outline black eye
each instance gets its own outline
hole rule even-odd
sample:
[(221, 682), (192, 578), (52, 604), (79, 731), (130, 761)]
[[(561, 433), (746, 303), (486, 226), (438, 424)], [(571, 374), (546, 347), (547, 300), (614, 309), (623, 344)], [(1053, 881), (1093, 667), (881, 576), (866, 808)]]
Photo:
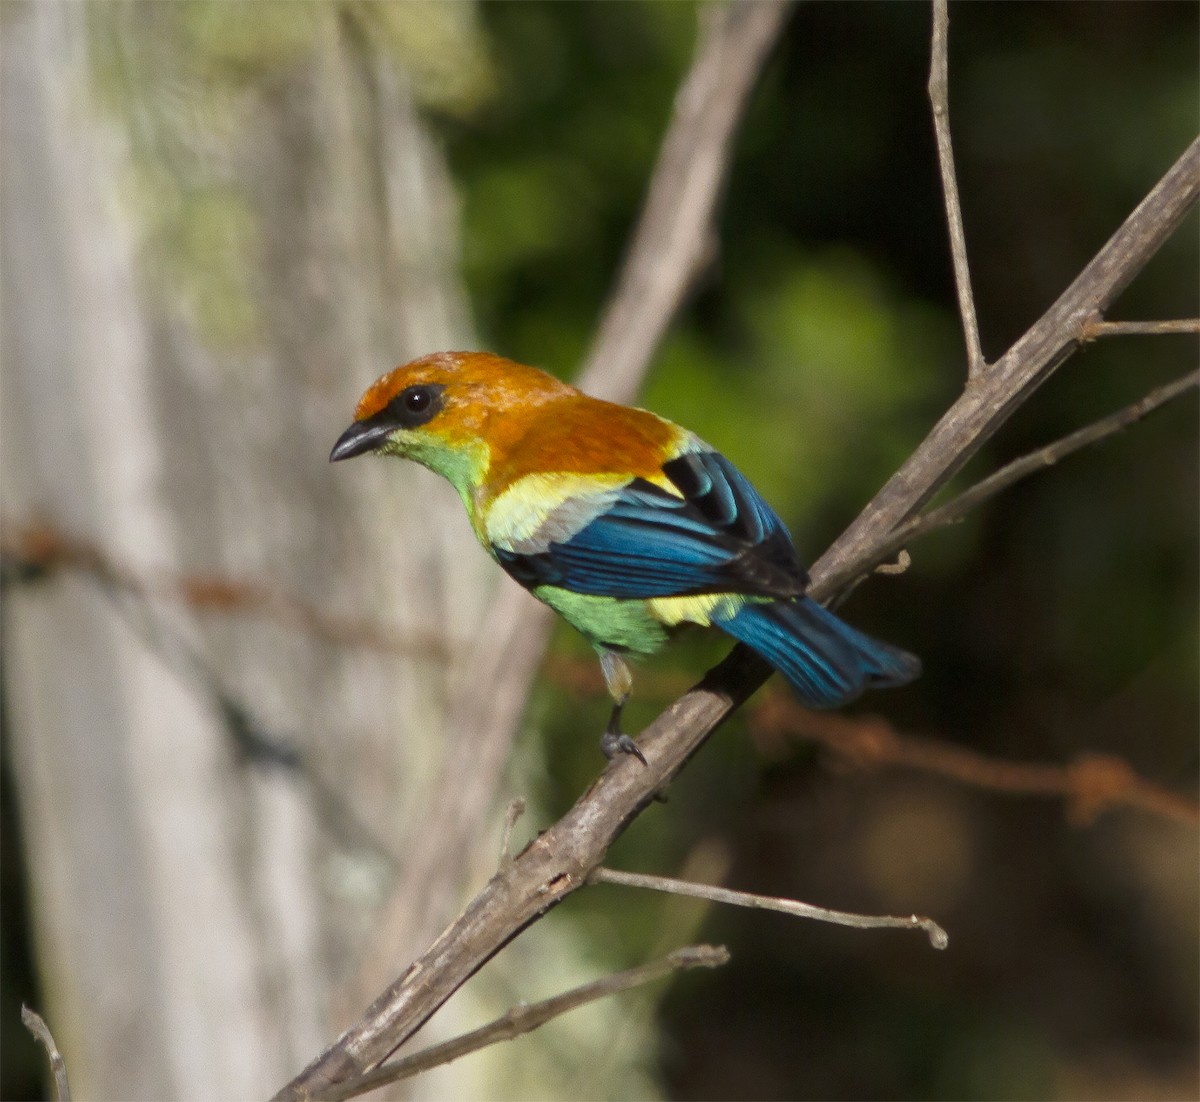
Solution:
[(389, 402), (389, 410), (396, 423), (405, 428), (416, 428), (430, 421), (442, 409), (442, 385), (433, 383), (410, 385)]
[(428, 390), (422, 387), (409, 387), (400, 396), (404, 408), (411, 413), (418, 414), (425, 411), (432, 402), (432, 397)]

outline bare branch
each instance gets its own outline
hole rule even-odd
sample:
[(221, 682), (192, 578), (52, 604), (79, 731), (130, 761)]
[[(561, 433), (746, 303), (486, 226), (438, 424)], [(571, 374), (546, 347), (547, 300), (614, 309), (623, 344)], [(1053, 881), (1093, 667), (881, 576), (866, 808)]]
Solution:
[[(236, 695), (230, 692), (200, 650), (158, 612), (156, 599), (181, 599), (192, 608), (210, 609), (215, 606), (207, 600), (191, 601), (195, 576), (148, 579), (109, 556), (95, 544), (73, 538), (46, 522), (18, 526), (0, 523), (0, 562), (3, 580), (40, 578), (61, 568), (78, 570), (90, 577), (146, 648), (191, 691), (202, 693), (221, 721), (224, 731), (240, 761), (299, 775), (307, 781), (318, 821), (342, 847), (367, 851), (392, 871), (399, 866), (394, 852), (354, 811), (337, 787), (328, 781), (314, 763), (292, 740), (268, 729)], [(214, 605), (226, 612), (242, 611), (241, 594), (261, 592), (254, 584), (209, 577), (204, 582), (205, 592), (219, 591), (231, 597)], [(373, 624), (361, 624), (358, 641), (390, 647), (394, 634)], [(270, 610), (285, 624), (293, 623), (291, 609), (303, 605), (277, 593)], [(323, 638), (328, 619), (310, 605), (312, 616), (303, 620), (307, 630)], [(254, 610), (265, 611), (252, 601)]]
[(23, 1005), (21, 1011), (22, 1021), (26, 1027), (43, 1046), (48, 1056), (55, 1086), (55, 1099), (59, 1102), (70, 1102), (71, 1097), (65, 1062), (59, 1051), (52, 1034), (46, 1022), (38, 1013)]
[(1064, 800), (1068, 820), (1075, 825), (1089, 825), (1104, 811), (1122, 808), (1142, 811), (1184, 826), (1200, 825), (1200, 804), (1138, 775), (1126, 761), (1112, 755), (1086, 754), (1065, 765), (1034, 762), (1001, 761), (943, 740), (902, 733), (878, 716), (847, 716), (809, 711), (781, 693), (774, 693), (748, 713), (755, 736), (789, 736), (816, 741), (859, 768), (899, 767), (937, 776), (983, 790), (1015, 796), (1054, 797)]
[(1189, 319), (1150, 321), (1109, 321), (1095, 320), (1085, 324), (1082, 334), (1082, 340), (1087, 341), (1105, 336), (1132, 335), (1200, 334), (1200, 318)]
[(697, 945), (679, 949), (660, 959), (613, 974), (535, 1004), (515, 1006), (501, 1017), (474, 1031), (378, 1068), (373, 1071), (324, 1090), (313, 1096), (314, 1102), (339, 1102), (422, 1073), (498, 1042), (510, 1040), (534, 1030), (561, 1015), (588, 1003), (646, 985), (674, 972), (697, 968), (717, 968), (728, 962), (730, 953), (722, 946)]
[(177, 601), (195, 613), (262, 616), (287, 627), (293, 627), (332, 643), (365, 647), (397, 654), (449, 661), (452, 651), (445, 636), (400, 631), (374, 620), (334, 616), (308, 601), (260, 581), (196, 572), (168, 576), (160, 573), (139, 573), (112, 558), (101, 546), (79, 538), (46, 521), (16, 522), (7, 517), (0, 521), (0, 554), (22, 564), (28, 571), (47, 572), (65, 568), (80, 569), (104, 583), (148, 601)]
[[(1068, 819), (1074, 824), (1088, 825), (1103, 811), (1125, 809), (1141, 811), (1184, 826), (1200, 825), (1200, 803), (1138, 774), (1127, 761), (1112, 755), (1087, 754), (1065, 765), (1037, 762), (1012, 762), (968, 750), (944, 738), (923, 737), (899, 731), (882, 718), (871, 714), (848, 715), (813, 711), (802, 706), (782, 685), (775, 685), (744, 710), (751, 734), (764, 757), (779, 758), (794, 737), (818, 742), (853, 768), (895, 767), (912, 770), (973, 787), (1013, 796), (1059, 796), (1065, 801)], [(595, 662), (559, 656), (547, 665), (546, 672), (557, 684), (571, 691), (607, 699), (607, 690)], [(670, 699), (685, 691), (685, 679), (677, 675), (642, 671), (638, 683), (640, 692)]]
[(933, 0), (933, 22), (928, 93), (931, 103), (956, 288), (968, 362), (968, 382), (973, 381), (988, 368), (981, 347), (965, 239), (949, 122), (948, 71), (948, 0)]
[[(888, 558), (916, 539), (931, 531), (956, 522), (985, 501), (1017, 482), (1054, 464), (1074, 452), (1103, 440), (1129, 427), (1159, 408), (1200, 385), (1200, 370), (1157, 388), (1138, 401), (1116, 412), (1014, 461), (974, 485), (947, 503), (909, 520), (895, 529), (887, 539), (870, 550), (870, 555), (848, 563), (843, 571), (831, 578), (828, 583), (836, 588), (849, 583), (870, 569), (874, 560)], [(878, 567), (879, 572), (892, 572), (890, 568)]]
[(664, 892), (749, 908), (770, 910), (793, 916), (861, 929), (878, 928), (923, 929), (935, 949), (946, 949), (949, 936), (940, 925), (930, 918), (914, 915), (904, 917), (871, 915), (839, 911), (784, 898), (765, 896), (663, 877), (625, 872), (600, 866), (589, 875), (588, 883), (606, 883)]
[(791, 2), (741, 2), (701, 7), (705, 27), (695, 63), (677, 94), (673, 119), (663, 143), (632, 244), (577, 384), (584, 390), (610, 400), (628, 401), (635, 395), (649, 361), (680, 304), (716, 250), (714, 211), (729, 168), (732, 140), (755, 79), (791, 7)]

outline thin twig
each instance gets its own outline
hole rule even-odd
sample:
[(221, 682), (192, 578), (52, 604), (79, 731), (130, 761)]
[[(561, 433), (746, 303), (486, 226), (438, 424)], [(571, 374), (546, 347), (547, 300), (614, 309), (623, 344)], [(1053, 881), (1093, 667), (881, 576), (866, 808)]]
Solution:
[(968, 362), (968, 381), (973, 381), (986, 370), (987, 366), (982, 353), (966, 246), (949, 122), (948, 79), (948, 0), (933, 0), (933, 23), (930, 72), (927, 89), (931, 103), (956, 288)]
[(101, 546), (81, 539), (44, 520), (17, 523), (8, 518), (0, 520), (0, 554), (23, 565), (30, 576), (65, 568), (78, 568), (149, 602), (176, 602), (197, 613), (211, 612), (222, 615), (258, 615), (286, 627), (293, 627), (330, 643), (371, 648), (383, 652), (445, 662), (462, 649), (442, 634), (403, 632), (372, 619), (338, 617), (303, 599), (259, 581), (202, 573), (165, 575), (160, 572), (136, 572), (111, 557)]
[(948, 502), (902, 524), (884, 541), (872, 549), (871, 554), (856, 562), (850, 561), (829, 583), (839, 588), (870, 570), (874, 558), (887, 559), (918, 538), (934, 530), (957, 522), (983, 502), (1025, 478), (1055, 464), (1072, 453), (1116, 434), (1144, 418), (1152, 412), (1200, 385), (1200, 370), (1157, 388), (1136, 402), (1075, 432), (1015, 460), (969, 488)]
[(673, 972), (696, 968), (717, 968), (728, 962), (730, 953), (722, 946), (696, 945), (677, 950), (663, 958), (613, 974), (532, 1005), (519, 1004), (496, 1020), (476, 1030), (328, 1088), (313, 1096), (313, 1102), (340, 1102), (427, 1071), (496, 1043), (513, 1039), (534, 1030), (561, 1015), (586, 1004), (651, 983)]
[(1064, 800), (1068, 822), (1076, 826), (1089, 826), (1104, 812), (1120, 808), (1139, 810), (1186, 827), (1200, 825), (1200, 803), (1143, 777), (1120, 757), (1092, 753), (1082, 754), (1066, 765), (1038, 762), (1003, 761), (946, 741), (903, 733), (879, 716), (848, 716), (808, 711), (783, 692), (773, 693), (748, 712), (751, 734), (777, 743), (781, 736), (816, 741), (858, 768), (899, 767), (1008, 796), (1055, 797)]
[(1086, 341), (1106, 336), (1131, 335), (1200, 334), (1200, 318), (1153, 321), (1114, 321), (1096, 320), (1086, 323), (1083, 329), (1082, 339)]
[(502, 864), (510, 860), (511, 856), (510, 846), (513, 832), (517, 823), (526, 811), (526, 802), (524, 798), (518, 797), (510, 801), (507, 807), (502, 834), (500, 860)]
[(44, 1048), (48, 1057), (55, 1084), (55, 1099), (59, 1102), (70, 1102), (71, 1097), (65, 1062), (46, 1022), (38, 1013), (23, 1004), (21, 1011), (22, 1022)]
[[(894, 767), (912, 770), (977, 788), (1013, 796), (1056, 796), (1064, 799), (1068, 820), (1074, 825), (1088, 825), (1102, 812), (1119, 809), (1138, 810), (1184, 826), (1200, 825), (1200, 802), (1138, 774), (1128, 762), (1113, 755), (1084, 754), (1065, 765), (1043, 762), (1014, 762), (976, 753), (943, 737), (931, 738), (901, 732), (877, 715), (815, 712), (800, 705), (782, 685), (761, 695), (742, 712), (763, 756), (782, 757), (783, 740), (794, 737), (817, 741), (854, 768)], [(558, 656), (544, 668), (549, 678), (559, 686), (577, 694), (588, 694), (607, 699), (607, 689), (595, 662)], [(686, 679), (680, 675), (642, 671), (638, 683), (642, 695), (673, 699), (686, 689)]]
[(588, 883), (606, 883), (664, 892), (749, 908), (770, 910), (790, 915), (860, 929), (875, 928), (924, 929), (934, 949), (946, 949), (949, 936), (940, 925), (930, 918), (914, 915), (904, 917), (872, 915), (838, 911), (798, 901), (749, 893), (657, 876), (625, 872), (601, 866), (592, 871)]

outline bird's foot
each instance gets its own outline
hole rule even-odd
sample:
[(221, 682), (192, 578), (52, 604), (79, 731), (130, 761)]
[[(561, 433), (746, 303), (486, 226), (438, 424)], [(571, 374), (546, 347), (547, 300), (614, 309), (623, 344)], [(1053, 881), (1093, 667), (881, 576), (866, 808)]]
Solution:
[(620, 754), (630, 754), (638, 758), (644, 765), (648, 764), (645, 756), (632, 737), (619, 731), (610, 729), (605, 731), (601, 738), (600, 743), (601, 750), (608, 759), (612, 760)]
[(621, 731), (621, 715), (628, 696), (627, 692), (614, 703), (606, 729), (600, 740), (601, 750), (610, 761), (620, 754), (633, 754), (646, 766), (648, 761), (633, 738)]

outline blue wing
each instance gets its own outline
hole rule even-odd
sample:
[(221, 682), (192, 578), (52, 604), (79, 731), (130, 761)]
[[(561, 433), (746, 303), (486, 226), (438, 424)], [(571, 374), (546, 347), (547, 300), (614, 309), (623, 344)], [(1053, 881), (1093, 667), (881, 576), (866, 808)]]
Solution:
[(664, 464), (663, 473), (678, 488), (682, 498), (643, 479), (634, 479), (619, 491), (607, 509), (565, 539), (548, 542), (544, 549), (518, 551), (496, 548), (498, 560), (515, 579), (530, 588), (548, 584), (579, 593), (631, 599), (729, 592), (778, 597), (802, 595), (808, 580), (783, 523), (742, 474), (720, 454), (708, 451), (688, 453)]

